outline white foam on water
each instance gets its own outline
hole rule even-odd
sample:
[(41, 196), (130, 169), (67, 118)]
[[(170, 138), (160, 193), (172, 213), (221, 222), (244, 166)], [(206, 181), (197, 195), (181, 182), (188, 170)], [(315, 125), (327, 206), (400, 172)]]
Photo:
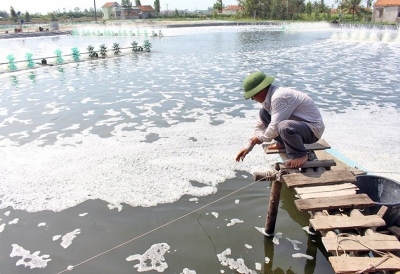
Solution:
[(90, 110), (85, 113), (82, 113), (83, 116), (89, 116), (94, 114), (96, 112), (94, 110)]
[(36, 127), (36, 129), (31, 131), (35, 133), (45, 130), (50, 129), (52, 128), (50, 127), (54, 125), (54, 123), (44, 123), (46, 124)]
[(30, 136), (27, 131), (23, 131), (18, 133), (13, 134), (9, 134), (9, 136), (13, 137), (14, 136), (20, 136), (19, 139), (25, 138)]
[(139, 254), (132, 255), (126, 258), (127, 261), (139, 260), (139, 264), (134, 265), (134, 268), (137, 268), (137, 271), (141, 272), (146, 271), (155, 270), (159, 272), (163, 272), (164, 270), (168, 268), (168, 264), (165, 261), (164, 255), (170, 248), (169, 244), (163, 243), (158, 243), (160, 244), (155, 244), (150, 247), (143, 255)]
[(109, 204), (107, 205), (110, 210), (117, 209), (119, 213), (122, 209), (124, 207), (120, 204)]
[(293, 244), (294, 251), (295, 250), (299, 250), (301, 249), (297, 246), (300, 244), (301, 244), (303, 243), (297, 240), (293, 240), (289, 238), (285, 238)]
[(20, 218), (15, 218), (15, 219), (11, 221), (8, 223), (9, 225), (16, 224), (18, 223), (19, 219)]
[(212, 215), (216, 218), (218, 218), (219, 214), (216, 212), (212, 212)]
[[(54, 146), (40, 146), (44, 143), (39, 140), (20, 146), (14, 146), (6, 139), (0, 140), (0, 150), (4, 158), (0, 159), (3, 171), (0, 175), (0, 179), (9, 183), (0, 185), (0, 193), (3, 194), (1, 208), (9, 206), (31, 212), (46, 210), (60, 211), (90, 199), (102, 199), (121, 210), (124, 203), (134, 206), (154, 206), (161, 203), (173, 203), (185, 195), (200, 197), (215, 193), (217, 184), (235, 176), (234, 168), (236, 164), (233, 158), (246, 140), (253, 124), (247, 122), (255, 117), (249, 117), (245, 119), (233, 118), (218, 126), (212, 126), (205, 119), (190, 123), (182, 123), (166, 128), (154, 127), (145, 131), (124, 131), (125, 124), (115, 128), (110, 138), (101, 138), (90, 133), (91, 127), (69, 137), (58, 136)], [(247, 156), (245, 161), (236, 166), (236, 170), (255, 171), (263, 167), (265, 160), (261, 149), (255, 150)], [(144, 142), (149, 133), (157, 134), (161, 139), (151, 143)], [(235, 141), (225, 142), (224, 136), (234, 136)], [(204, 185), (199, 187), (191, 184), (192, 180)], [(38, 131), (50, 125), (37, 126)], [(196, 137), (197, 141), (188, 140), (190, 136)], [(216, 119), (226, 119), (226, 117), (217, 115)], [(236, 128), (244, 128), (239, 135)], [(253, 116), (256, 112), (247, 114)]]
[(256, 227), (255, 227), (259, 232), (266, 236), (270, 236), (266, 234), (265, 229), (266, 228)]
[(231, 219), (230, 223), (227, 224), (227, 226), (233, 226), (235, 224), (242, 223), (245, 221), (236, 218), (232, 218), (234, 219)]
[(227, 266), (231, 269), (234, 270), (239, 273), (248, 274), (255, 274), (257, 273), (253, 270), (249, 269), (245, 264), (243, 259), (241, 258), (236, 259), (238, 260), (231, 259), (233, 258), (228, 258), (229, 255), (231, 255), (231, 250), (232, 249), (228, 248), (226, 250), (218, 254), (217, 255), (218, 258), (222, 266)]
[(116, 116), (120, 114), (120, 112), (118, 111), (113, 110), (115, 109), (107, 109), (105, 114), (103, 115), (110, 116)]
[(55, 241), (61, 238), (63, 236), (61, 235), (56, 235), (54, 236), (53, 236), (52, 240)]
[(314, 259), (313, 256), (312, 256), (305, 254), (300, 253), (299, 253), (292, 254), (292, 257), (295, 258), (305, 258), (309, 260), (313, 260)]
[(12, 124), (16, 122), (27, 124), (31, 124), (32, 122), (32, 120), (22, 120), (15, 117), (15, 115), (9, 117), (4, 119), (2, 123), (2, 127), (6, 126), (5, 123)]
[(16, 266), (21, 265), (31, 268), (31, 269), (36, 268), (44, 268), (48, 265), (46, 264), (51, 260), (49, 255), (39, 255), (41, 251), (37, 251), (31, 254), (29, 250), (26, 250), (22, 247), (17, 244), (12, 244), (12, 251), (10, 255), (10, 257), (22, 257), (21, 259), (17, 261)]
[(394, 117), (400, 117), (399, 111), (391, 107), (381, 108), (376, 103), (370, 103), (364, 111), (357, 107), (347, 109), (345, 114), (324, 113), (324, 119), (326, 126), (326, 131), (323, 137), (332, 147), (368, 171), (372, 173), (400, 181), (400, 174), (397, 169), (400, 165), (400, 157), (395, 157), (400, 154), (400, 147), (397, 143), (398, 133), (395, 129), (400, 128), (400, 120)]
[[(156, 128), (151, 122), (138, 125), (136, 129), (145, 131), (125, 132), (123, 128), (117, 128), (112, 132), (113, 136), (104, 140), (90, 133), (91, 129), (85, 129), (71, 137), (58, 136), (55, 144), (42, 147), (44, 141), (39, 139), (34, 142), (20, 146), (5, 136), (0, 142), (0, 154), (5, 156), (0, 161), (0, 165), (3, 169), (0, 175), (0, 181), (9, 183), (0, 185), (1, 208), (11, 207), (32, 212), (46, 210), (60, 211), (92, 199), (100, 199), (108, 202), (112, 208), (116, 208), (121, 211), (123, 202), (132, 206), (154, 206), (158, 204), (177, 202), (183, 195), (204, 196), (215, 193), (218, 184), (236, 175), (234, 157), (252, 131), (254, 118), (258, 115), (258, 110), (247, 112), (245, 118), (232, 118), (228, 116), (214, 115), (225, 123), (217, 126), (209, 126), (211, 112), (200, 109), (187, 114), (184, 118), (196, 118), (194, 123), (179, 123), (173, 119), (166, 122), (173, 124), (170, 128)], [(323, 137), (335, 149), (369, 170), (394, 179), (400, 180), (398, 172), (400, 149), (396, 142), (397, 138), (396, 130), (400, 125), (399, 112), (395, 109), (371, 104), (367, 106), (356, 106), (347, 109), (344, 113), (322, 112), (327, 127)], [(236, 171), (245, 171), (250, 173), (264, 169), (266, 160), (262, 149), (258, 146), (237, 166)], [(228, 27), (209, 27), (205, 28), (185, 28), (166, 30), (171, 35), (182, 35), (206, 32), (239, 31)], [(212, 97), (207, 99), (201, 98), (188, 92), (168, 93), (164, 98), (169, 99), (179, 96), (190, 98), (198, 105), (213, 104), (222, 101)], [(151, 115), (158, 104), (145, 104), (142, 109), (147, 116)], [(96, 125), (113, 126), (121, 122), (117, 116), (115, 120), (102, 120)], [(151, 143), (145, 143), (146, 137), (149, 133), (159, 134), (160, 139)], [(306, 81), (314, 77), (318, 80), (318, 74), (310, 76), (305, 75), (305, 70), (300, 70), (297, 77)], [(225, 92), (217, 82), (214, 88), (204, 88), (204, 92)], [(346, 83), (337, 83), (338, 93), (347, 94)], [(122, 112), (133, 118), (137, 116), (128, 109), (114, 109), (115, 113)], [(53, 124), (45, 124), (36, 128), (35, 133), (52, 128)], [(317, 24), (303, 25), (299, 29), (325, 28)], [(160, 115), (168, 117), (179, 116), (180, 112), (169, 111)], [(144, 93), (151, 93), (148, 88), (131, 94), (133, 98)], [(51, 111), (66, 107), (55, 103), (50, 103)], [(175, 79), (180, 82), (189, 76), (181, 72)], [(323, 104), (336, 106), (336, 100), (325, 100)], [(81, 102), (86, 103), (96, 101), (85, 95)], [(227, 108), (223, 111), (235, 111), (242, 103)], [(200, 187), (194, 187), (189, 181), (195, 181), (204, 185)], [(317, 90), (310, 83), (308, 91), (315, 94)], [(96, 102), (100, 105), (114, 105), (116, 102)], [(94, 115), (95, 111), (91, 110), (81, 114), (84, 116)], [(0, 115), (8, 115), (9, 109), (2, 108)], [(55, 87), (43, 89), (44, 93), (52, 93)], [(373, 84), (363, 86), (364, 90), (373, 89)], [(306, 65), (315, 66), (315, 60), (311, 59)], [(254, 26), (254, 29), (265, 29), (267, 26)], [(189, 141), (188, 137), (196, 137), (197, 142)], [(361, 39), (369, 39), (366, 31)], [(74, 91), (74, 87), (68, 85), (67, 90)], [(42, 139), (49, 134), (56, 134), (53, 132), (41, 135)], [(291, 24), (292, 30), (297, 29), (296, 24)], [(362, 76), (362, 68), (356, 73)], [(317, 47), (314, 42), (309, 47)], [(178, 105), (177, 109), (182, 108), (182, 104)], [(17, 121), (14, 116), (10, 121)], [(288, 54), (294, 53), (287, 49)], [(249, 30), (247, 25), (243, 30)], [(320, 45), (326, 47), (326, 42)], [(134, 83), (130, 82), (132, 88)]]
[(4, 214), (5, 216), (9, 216), (10, 215), (10, 211), (6, 211)]
[(198, 198), (196, 197), (192, 198), (190, 198), (189, 201), (194, 202), (198, 202)]
[(257, 270), (261, 270), (262, 269), (262, 265), (259, 263), (255, 263), (255, 269)]
[(41, 114), (54, 114), (59, 113), (66, 110), (70, 110), (70, 107), (68, 106), (62, 106), (61, 104), (54, 102), (52, 103), (46, 104), (45, 108), (49, 108), (50, 110), (44, 112)]
[(8, 113), (9, 109), (2, 107), (4, 108), (0, 108), (0, 116), (4, 116), (8, 115)]
[(64, 249), (68, 248), (72, 243), (73, 240), (76, 236), (77, 235), (81, 233), (80, 229), (75, 229), (75, 230), (69, 233), (65, 234), (62, 238), (62, 242), (60, 244)]
[(80, 128), (80, 124), (74, 124), (70, 127), (62, 129), (63, 131), (70, 130), (75, 130)]
[(196, 271), (195, 270), (191, 270), (187, 268), (184, 268), (182, 272), (179, 274), (196, 274)]
[(0, 224), (0, 233), (3, 232), (6, 224), (4, 223), (2, 224)]
[(272, 240), (275, 245), (279, 245), (279, 239), (282, 238), (282, 233), (280, 232), (278, 232), (274, 234), (273, 240)]

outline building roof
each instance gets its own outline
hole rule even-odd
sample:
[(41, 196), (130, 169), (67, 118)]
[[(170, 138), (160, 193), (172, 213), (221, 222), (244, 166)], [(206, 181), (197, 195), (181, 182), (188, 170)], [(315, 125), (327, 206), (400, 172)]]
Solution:
[(116, 2), (107, 2), (101, 7), (104, 8), (110, 8), (114, 6), (115, 4), (115, 6), (119, 6), (120, 5)]
[(236, 11), (234, 10), (239, 11), (243, 9), (242, 6), (238, 5), (230, 5), (228, 6), (222, 10), (224, 11), (228, 11), (230, 10), (234, 11)]
[(378, 7), (391, 6), (400, 6), (400, 0), (377, 0), (377, 1), (374, 5), (374, 7)]
[(155, 11), (151, 5), (146, 5), (144, 6), (137, 6), (137, 9), (138, 7), (141, 11), (142, 12), (153, 12)]

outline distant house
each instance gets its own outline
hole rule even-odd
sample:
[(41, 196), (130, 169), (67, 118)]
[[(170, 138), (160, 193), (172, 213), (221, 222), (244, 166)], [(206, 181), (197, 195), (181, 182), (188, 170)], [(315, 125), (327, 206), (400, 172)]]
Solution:
[(121, 6), (119, 3), (115, 2), (107, 2), (102, 6), (103, 18), (104, 19), (106, 20), (120, 18), (121, 16)]
[(372, 21), (377, 22), (400, 22), (400, 0), (377, 0), (377, 1), (373, 6), (372, 17)]
[(222, 14), (236, 14), (242, 11), (243, 9), (243, 7), (238, 5), (230, 5), (226, 7), (227, 8), (222, 9)]
[(119, 3), (115, 2), (107, 2), (102, 6), (103, 18), (104, 20), (119, 19), (123, 20), (126, 19), (145, 19), (155, 17), (155, 10), (150, 6), (134, 6), (130, 9), (129, 10), (120, 5)]
[(155, 11), (152, 6), (148, 5), (144, 6), (137, 6), (137, 7), (140, 11), (141, 15), (140, 18), (143, 19), (152, 18), (156, 17), (156, 15)]

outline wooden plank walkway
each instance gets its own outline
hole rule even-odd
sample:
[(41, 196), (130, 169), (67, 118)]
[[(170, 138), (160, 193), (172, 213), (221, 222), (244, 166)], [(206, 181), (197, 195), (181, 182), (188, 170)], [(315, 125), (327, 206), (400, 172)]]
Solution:
[[(320, 232), (325, 249), (334, 256), (329, 256), (329, 260), (335, 273), (363, 273), (381, 271), (395, 271), (396, 274), (400, 274), (400, 258), (388, 252), (400, 253), (400, 228), (396, 226), (386, 228), (385, 233), (394, 235), (387, 235), (376, 232), (377, 228), (385, 227), (386, 223), (383, 218), (387, 208), (383, 207), (374, 215), (364, 215), (357, 209), (376, 206), (374, 202), (365, 194), (357, 193), (358, 187), (353, 183), (357, 182), (356, 175), (365, 174), (365, 172), (354, 167), (351, 168), (323, 150), (331, 147), (326, 141), (320, 139), (317, 143), (305, 146), (310, 151), (309, 160), (298, 169), (292, 169), (285, 167), (283, 163), (277, 163), (274, 167), (278, 170), (284, 170), (285, 174), (280, 177), (285, 186), (294, 190), (296, 195), (295, 205), (300, 212), (308, 211), (310, 215), (310, 227), (315, 231)], [(267, 154), (279, 153), (283, 160), (287, 159), (284, 149), (269, 150), (266, 145), (262, 145)], [(279, 180), (272, 183), (279, 185)], [(267, 226), (270, 216), (267, 216)], [(373, 253), (373, 256), (366, 256)]]

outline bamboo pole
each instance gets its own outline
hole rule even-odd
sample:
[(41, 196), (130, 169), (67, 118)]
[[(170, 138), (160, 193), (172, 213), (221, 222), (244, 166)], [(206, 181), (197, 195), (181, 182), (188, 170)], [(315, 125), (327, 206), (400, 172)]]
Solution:
[(266, 234), (270, 236), (274, 235), (275, 228), (276, 222), (279, 206), (280, 196), (282, 187), (282, 183), (280, 181), (274, 180), (273, 182), (272, 180), (272, 185), (270, 195), (268, 211), (266, 218), (265, 230)]

